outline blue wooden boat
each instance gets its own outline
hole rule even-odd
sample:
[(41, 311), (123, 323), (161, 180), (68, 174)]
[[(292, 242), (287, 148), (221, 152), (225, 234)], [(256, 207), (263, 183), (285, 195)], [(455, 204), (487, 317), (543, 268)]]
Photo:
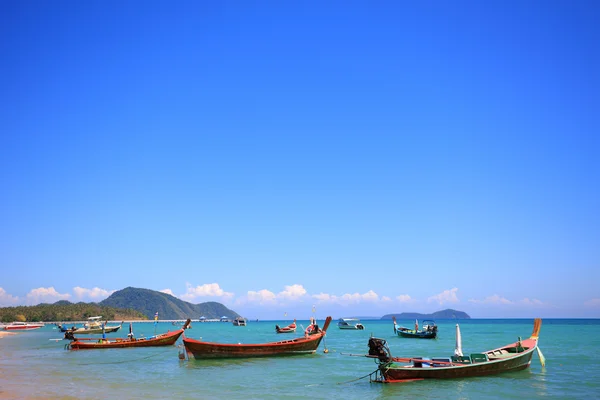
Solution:
[(418, 321), (415, 321), (415, 328), (413, 329), (398, 326), (396, 320), (395, 316), (392, 317), (394, 328), (394, 333), (401, 337), (408, 338), (435, 339), (437, 336), (438, 327), (433, 320), (423, 320), (421, 329), (419, 329)]

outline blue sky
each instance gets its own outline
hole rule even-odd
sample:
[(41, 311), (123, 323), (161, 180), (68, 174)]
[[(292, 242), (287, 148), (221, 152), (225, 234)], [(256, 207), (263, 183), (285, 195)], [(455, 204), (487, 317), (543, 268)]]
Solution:
[(349, 316), (459, 309), (475, 317), (600, 317), (600, 30), (600, 7), (593, 1), (254, 2), (78, 1), (1, 1), (0, 12), (0, 306), (57, 301), (98, 301), (127, 286), (167, 291), (191, 303), (218, 301), (249, 318), (309, 317), (314, 305), (317, 315)]

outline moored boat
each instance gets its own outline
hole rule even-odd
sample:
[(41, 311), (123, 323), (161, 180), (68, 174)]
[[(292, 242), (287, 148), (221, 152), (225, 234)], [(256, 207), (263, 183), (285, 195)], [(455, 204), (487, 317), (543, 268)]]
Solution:
[(74, 334), (99, 334), (117, 332), (122, 326), (123, 321), (120, 325), (109, 326), (101, 321), (102, 316), (97, 316), (93, 317), (89, 317), (87, 322), (82, 326), (84, 327), (68, 330)]
[(435, 339), (437, 336), (438, 328), (434, 320), (423, 320), (421, 329), (419, 329), (419, 325), (417, 319), (415, 322), (415, 328), (411, 329), (403, 327), (398, 327), (395, 316), (392, 317), (394, 327), (394, 331), (398, 336), (408, 338)]
[(296, 324), (296, 319), (294, 319), (294, 321), (290, 324), (284, 327), (280, 327), (277, 323), (275, 327), (276, 333), (293, 333), (295, 332), (297, 327)]
[(38, 329), (39, 329), (45, 326), (41, 323), (37, 323), (19, 322), (17, 321), (3, 326), (3, 329), (9, 331), (26, 331)]
[(189, 318), (183, 327), (178, 330), (148, 337), (134, 338), (131, 322), (130, 325), (130, 332), (127, 338), (106, 339), (106, 338), (97, 339), (85, 338), (75, 338), (70, 331), (65, 333), (65, 338), (72, 340), (68, 347), (73, 350), (86, 349), (96, 349), (136, 347), (144, 347), (167, 346), (175, 344), (175, 343), (188, 327), (191, 321)]
[(246, 326), (246, 320), (244, 318), (240, 317), (236, 317), (233, 321), (233, 325), (236, 326)]
[(62, 324), (57, 324), (57, 329), (64, 333), (64, 332), (71, 331), (78, 329), (78, 327), (74, 325), (73, 324), (70, 328), (66, 323)]
[(338, 326), (340, 329), (351, 330), (364, 330), (364, 326), (360, 321), (358, 318), (340, 318), (338, 321)]
[(460, 331), (457, 324), (457, 343), (454, 355), (450, 357), (432, 358), (417, 357), (403, 358), (393, 357), (385, 340), (372, 337), (369, 341), (369, 358), (376, 358), (379, 365), (378, 369), (371, 378), (372, 381), (388, 383), (401, 382), (428, 379), (441, 379), (460, 378), (491, 375), (512, 371), (524, 370), (530, 365), (533, 353), (537, 350), (543, 365), (544, 359), (537, 345), (541, 326), (541, 319), (535, 319), (533, 332), (530, 338), (522, 340), (491, 350), (480, 353), (473, 353), (468, 356), (463, 356), (460, 338)]
[(316, 327), (313, 334), (306, 333), (303, 337), (293, 339), (274, 342), (251, 344), (232, 344), (208, 342), (201, 341), (189, 338), (184, 338), (183, 341), (188, 356), (192, 356), (196, 359), (217, 358), (244, 358), (259, 357), (282, 356), (315, 353), (331, 321), (331, 317), (326, 318), (323, 328)]

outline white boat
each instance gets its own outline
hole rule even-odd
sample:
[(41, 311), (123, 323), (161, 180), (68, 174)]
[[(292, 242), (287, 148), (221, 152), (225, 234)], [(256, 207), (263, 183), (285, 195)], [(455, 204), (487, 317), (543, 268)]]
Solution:
[(98, 334), (115, 332), (119, 330), (122, 325), (109, 326), (101, 321), (102, 316), (97, 316), (93, 317), (89, 317), (87, 322), (84, 325), (84, 327), (69, 331), (78, 334)]
[(233, 321), (233, 325), (236, 326), (246, 326), (246, 320), (244, 318), (240, 317), (236, 317)]
[(340, 329), (357, 330), (364, 330), (364, 327), (358, 318), (340, 318), (338, 321), (338, 326)]
[(13, 331), (25, 331), (37, 329), (42, 328), (45, 324), (37, 323), (18, 322), (14, 322), (3, 326), (2, 330)]

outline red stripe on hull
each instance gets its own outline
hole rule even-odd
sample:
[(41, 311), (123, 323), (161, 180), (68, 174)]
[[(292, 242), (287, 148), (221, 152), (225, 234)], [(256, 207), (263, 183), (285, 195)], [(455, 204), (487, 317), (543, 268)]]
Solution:
[(76, 350), (89, 349), (123, 348), (134, 347), (147, 347), (166, 346), (173, 345), (179, 338), (182, 334), (183, 330), (170, 333), (165, 336), (152, 339), (143, 339), (131, 340), (127, 339), (121, 340), (116, 340), (112, 339), (109, 341), (101, 343), (95, 342), (87, 342), (79, 340), (75, 341), (70, 344), (71, 348)]

